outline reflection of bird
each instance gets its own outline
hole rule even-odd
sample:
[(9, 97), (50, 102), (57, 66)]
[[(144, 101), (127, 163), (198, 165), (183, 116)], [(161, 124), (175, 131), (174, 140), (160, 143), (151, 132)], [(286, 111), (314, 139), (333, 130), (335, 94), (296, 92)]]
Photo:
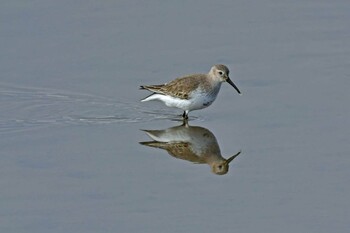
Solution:
[(155, 141), (141, 142), (139, 144), (166, 150), (171, 155), (176, 158), (190, 161), (194, 163), (204, 164), (205, 163), (211, 167), (213, 173), (220, 175), (226, 174), (228, 171), (230, 162), (242, 152), (239, 152), (227, 159), (223, 158), (221, 155), (220, 149), (214, 134), (205, 128), (197, 126), (190, 126), (184, 123), (183, 125), (170, 128), (163, 130), (143, 130)]
[(140, 101), (158, 100), (164, 102), (166, 106), (178, 108), (184, 110), (183, 116), (184, 120), (188, 118), (188, 113), (193, 110), (203, 109), (211, 105), (216, 98), (221, 86), (222, 82), (227, 82), (231, 85), (240, 93), (239, 89), (237, 87), (231, 80), (229, 77), (229, 69), (224, 65), (214, 65), (211, 69), (208, 74), (194, 74), (178, 78), (168, 83), (160, 85), (155, 85), (141, 86), (140, 89), (145, 89), (154, 93)]

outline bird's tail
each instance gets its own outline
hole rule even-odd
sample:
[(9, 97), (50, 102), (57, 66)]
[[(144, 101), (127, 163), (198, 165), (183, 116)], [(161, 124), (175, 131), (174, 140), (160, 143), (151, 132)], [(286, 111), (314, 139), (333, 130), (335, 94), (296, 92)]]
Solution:
[(141, 98), (141, 102), (151, 101), (152, 100), (156, 100), (157, 98), (156, 99), (154, 95), (157, 93), (153, 93), (148, 96), (142, 99)]

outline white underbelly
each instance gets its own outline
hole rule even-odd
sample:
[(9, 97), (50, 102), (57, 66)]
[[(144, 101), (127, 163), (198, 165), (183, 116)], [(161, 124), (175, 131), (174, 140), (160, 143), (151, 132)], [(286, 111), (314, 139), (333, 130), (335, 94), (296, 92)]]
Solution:
[(220, 87), (219, 85), (219, 87), (209, 93), (201, 90), (191, 93), (190, 98), (188, 99), (182, 99), (160, 94), (156, 94), (152, 95), (142, 101), (158, 100), (163, 102), (166, 106), (170, 107), (179, 108), (179, 109), (191, 111), (205, 108), (211, 105), (215, 100), (219, 91)]

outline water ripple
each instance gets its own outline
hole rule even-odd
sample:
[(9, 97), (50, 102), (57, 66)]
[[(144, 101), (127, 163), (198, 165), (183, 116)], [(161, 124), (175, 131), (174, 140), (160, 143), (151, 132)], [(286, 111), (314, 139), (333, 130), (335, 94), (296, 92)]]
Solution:
[[(99, 96), (48, 89), (20, 87), (0, 84), (0, 107), (2, 110), (0, 114), (0, 133), (9, 132), (17, 132), (42, 127), (47, 127), (55, 125), (84, 124), (106, 124), (147, 122), (157, 120), (179, 120), (182, 118), (176, 115), (177, 110), (168, 109), (161, 106), (156, 107), (152, 107), (152, 111), (149, 111), (146, 105), (142, 105), (138, 102), (119, 101), (114, 99)], [(198, 118), (192, 117), (193, 120)]]

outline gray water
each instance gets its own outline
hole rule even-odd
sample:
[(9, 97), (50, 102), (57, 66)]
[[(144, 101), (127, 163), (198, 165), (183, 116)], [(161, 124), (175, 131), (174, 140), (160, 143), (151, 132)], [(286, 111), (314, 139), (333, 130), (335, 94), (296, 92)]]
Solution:
[[(2, 1), (0, 5), (0, 110), (0, 232), (7, 232), (225, 232), (348, 232), (350, 228), (350, 145), (349, 141), (350, 125), (349, 91), (350, 83), (350, 4), (348, 0), (330, 1), (189, 1), (148, 1), (144, 2), (120, 1)], [(165, 150), (147, 147), (138, 143), (151, 140), (143, 130), (163, 130), (182, 124), (176, 120), (181, 111), (167, 108), (159, 103), (139, 103), (148, 93), (137, 89), (140, 84), (160, 84), (182, 75), (208, 71), (212, 64), (223, 63), (231, 69), (231, 78), (244, 94), (240, 97), (230, 85), (224, 83), (217, 99), (210, 108), (190, 113), (190, 126), (197, 126), (213, 135), (224, 159), (242, 151), (231, 163), (227, 174), (220, 176), (213, 174), (208, 164), (195, 164), (182, 158), (175, 158)]]

